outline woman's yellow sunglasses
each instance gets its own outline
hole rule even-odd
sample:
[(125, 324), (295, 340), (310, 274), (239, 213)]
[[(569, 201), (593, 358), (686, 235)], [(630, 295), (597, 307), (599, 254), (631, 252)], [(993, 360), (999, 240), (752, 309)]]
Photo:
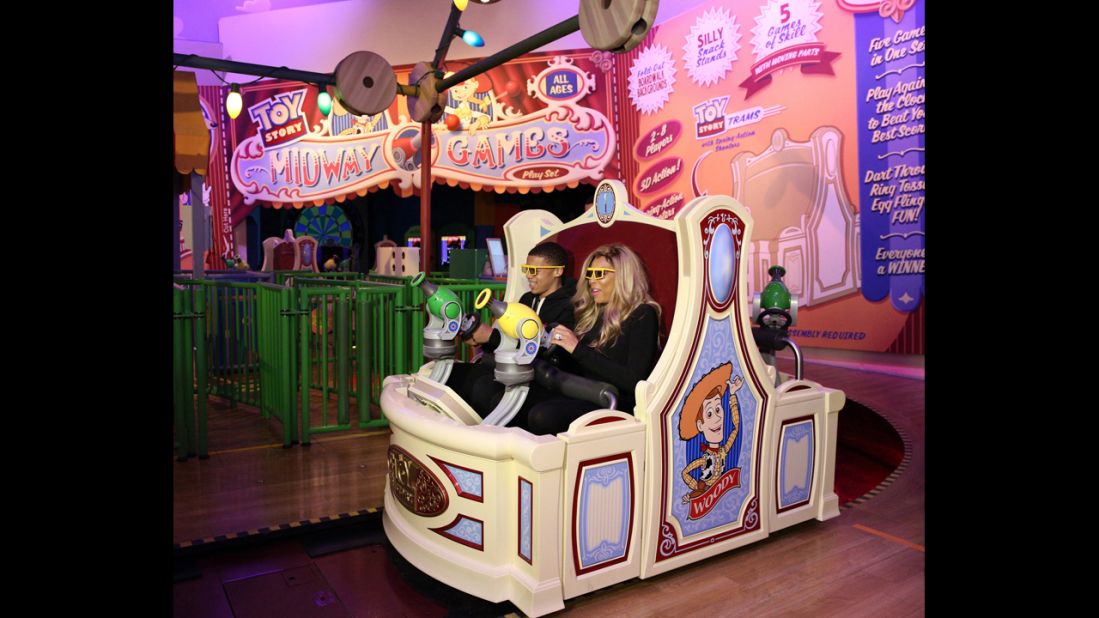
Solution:
[(606, 272), (617, 272), (612, 268), (590, 267), (585, 270), (585, 278), (588, 280), (600, 280), (604, 278)]
[(537, 275), (539, 269), (547, 269), (564, 268), (561, 266), (550, 265), (548, 266), (539, 266), (533, 265), (525, 264), (521, 266), (521, 271), (523, 275), (528, 276), (533, 276)]

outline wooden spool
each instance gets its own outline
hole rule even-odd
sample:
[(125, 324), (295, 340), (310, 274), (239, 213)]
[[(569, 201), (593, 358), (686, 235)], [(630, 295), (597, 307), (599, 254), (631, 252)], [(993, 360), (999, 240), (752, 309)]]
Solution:
[(410, 84), (419, 87), (419, 94), (415, 96), (410, 95), (406, 98), (411, 119), (416, 122), (437, 122), (442, 116), (446, 103), (446, 93), (438, 93), (437, 84), (439, 80), (429, 62), (419, 62), (413, 68), (410, 75)]
[(396, 97), (396, 76), (391, 66), (381, 55), (367, 51), (357, 51), (342, 59), (334, 71), (336, 96), (341, 105), (356, 115), (374, 115), (387, 109)]
[(658, 0), (581, 0), (579, 16), (580, 27), (584, 40), (594, 48), (617, 53), (623, 53), (635, 47), (643, 41), (654, 22), (658, 7)]

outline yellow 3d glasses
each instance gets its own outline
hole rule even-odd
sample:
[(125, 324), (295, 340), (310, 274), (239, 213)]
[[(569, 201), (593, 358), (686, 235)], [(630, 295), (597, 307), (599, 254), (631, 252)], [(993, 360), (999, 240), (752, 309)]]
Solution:
[(593, 280), (600, 280), (604, 278), (606, 272), (616, 272), (614, 268), (590, 267), (585, 270), (585, 278), (590, 281)]
[(523, 275), (528, 276), (533, 276), (537, 275), (539, 269), (549, 269), (564, 268), (561, 266), (554, 265), (542, 266), (525, 264), (521, 266), (521, 271)]

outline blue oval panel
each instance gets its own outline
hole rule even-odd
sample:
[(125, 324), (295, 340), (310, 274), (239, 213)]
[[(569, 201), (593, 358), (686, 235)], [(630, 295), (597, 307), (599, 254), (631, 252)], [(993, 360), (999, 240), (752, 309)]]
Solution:
[(719, 304), (724, 304), (731, 297), (734, 278), (735, 251), (733, 238), (731, 230), (727, 224), (722, 223), (716, 229), (711, 239), (709, 259), (709, 277), (712, 297)]
[(544, 79), (543, 86), (546, 95), (550, 98), (558, 100), (562, 100), (574, 98), (579, 94), (579, 76), (571, 70), (559, 70), (549, 73)]

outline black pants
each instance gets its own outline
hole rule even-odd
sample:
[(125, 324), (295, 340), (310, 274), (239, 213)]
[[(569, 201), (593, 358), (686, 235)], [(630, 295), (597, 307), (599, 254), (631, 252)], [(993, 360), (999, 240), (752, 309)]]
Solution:
[(446, 384), (453, 390), (483, 418), (491, 412), (501, 397), (504, 391), (504, 386), (494, 380), (494, 367), (479, 363), (467, 363), (455, 362)]
[[(566, 431), (571, 422), (586, 413), (601, 408), (598, 404), (566, 397), (555, 391), (549, 390), (531, 381), (526, 399), (514, 418), (509, 422), (508, 426), (520, 427), (536, 435), (551, 435)], [(503, 387), (490, 403), (495, 406), (503, 396)]]
[[(566, 397), (557, 392), (547, 389), (532, 381), (526, 398), (516, 415), (508, 425), (522, 428), (536, 435), (551, 435), (566, 431), (570, 423), (584, 414), (602, 407), (598, 404)], [(506, 388), (494, 379), (494, 369), (478, 363), (454, 363), (447, 385), (461, 397), (483, 418), (493, 411), (503, 396)]]

